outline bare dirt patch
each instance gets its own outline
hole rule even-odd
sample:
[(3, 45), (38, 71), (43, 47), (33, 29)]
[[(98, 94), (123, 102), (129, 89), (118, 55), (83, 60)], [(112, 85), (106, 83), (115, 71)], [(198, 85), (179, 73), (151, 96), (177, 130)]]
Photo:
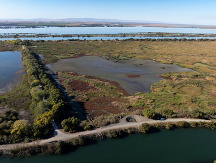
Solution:
[(127, 74), (126, 77), (131, 78), (137, 78), (141, 76), (142, 75), (134, 74)]
[(85, 82), (77, 80), (73, 80), (70, 82), (70, 86), (72, 90), (84, 92), (88, 91), (94, 88), (87, 82)]
[(163, 76), (161, 75), (157, 75), (157, 77), (158, 77), (169, 80), (174, 80), (170, 77)]
[(117, 114), (122, 112), (121, 110), (122, 108), (113, 104), (117, 101), (119, 102), (119, 101), (123, 102), (121, 98), (104, 97), (100, 97), (98, 98), (87, 101), (84, 105), (85, 108), (87, 113), (91, 114), (93, 116), (91, 117), (96, 117), (102, 115), (109, 114), (113, 113), (111, 114)]

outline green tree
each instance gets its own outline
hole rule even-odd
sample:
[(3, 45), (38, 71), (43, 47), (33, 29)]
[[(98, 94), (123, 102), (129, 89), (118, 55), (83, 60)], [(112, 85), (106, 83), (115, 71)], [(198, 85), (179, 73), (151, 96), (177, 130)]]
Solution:
[(12, 128), (11, 134), (16, 134), (21, 135), (22, 134), (22, 130), (27, 126), (28, 122), (27, 120), (19, 120), (15, 121), (15, 122), (13, 126), (13, 130)]
[(64, 130), (64, 131), (69, 132), (73, 132), (77, 131), (81, 122), (80, 120), (74, 117), (70, 117), (70, 118), (63, 120), (61, 124)]
[(39, 101), (43, 100), (43, 99), (46, 95), (45, 91), (43, 90), (39, 87), (34, 87), (30, 90), (32, 91), (30, 92), (32, 97), (35, 101)]

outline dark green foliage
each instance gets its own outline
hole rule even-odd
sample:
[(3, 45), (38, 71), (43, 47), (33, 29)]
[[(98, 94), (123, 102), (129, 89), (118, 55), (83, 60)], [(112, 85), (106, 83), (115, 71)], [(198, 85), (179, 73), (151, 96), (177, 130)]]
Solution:
[(200, 111), (194, 110), (193, 111), (192, 110), (190, 114), (192, 118), (194, 118), (205, 119), (206, 117), (204, 113)]
[(70, 117), (70, 118), (63, 120), (61, 124), (64, 130), (64, 131), (69, 132), (74, 132), (78, 130), (79, 128), (79, 126), (81, 122), (80, 120), (74, 117)]
[[(33, 101), (30, 106), (30, 109), (34, 117), (34, 123), (28, 121), (23, 119), (23, 120), (18, 118), (18, 112), (11, 110), (5, 110), (5, 112), (1, 113), (0, 120), (0, 144), (13, 143), (24, 141), (29, 141), (37, 139), (46, 138), (52, 134), (53, 132), (52, 120), (61, 116), (64, 111), (64, 102), (61, 92), (55, 84), (51, 77), (46, 73), (46, 69), (44, 65), (40, 59), (39, 56), (33, 53), (26, 47), (21, 53), (24, 66), (26, 71), (25, 78), (25, 83), (22, 82), (18, 88), (25, 84), (25, 91), (28, 92), (29, 99)], [(16, 40), (12, 42), (15, 45), (28, 45), (31, 43), (27, 41), (23, 42), (19, 40)], [(5, 99), (7, 99), (11, 94), (15, 94), (15, 92), (10, 92)], [(1, 98), (1, 101), (5, 102), (4, 98)]]
[(148, 118), (153, 119), (156, 117), (156, 112), (152, 109), (144, 109), (142, 112), (143, 115)]
[(174, 113), (174, 111), (170, 109), (162, 109), (160, 112), (161, 115), (168, 118), (169, 117), (171, 117)]
[(150, 124), (144, 123), (143, 123), (140, 128), (140, 131), (143, 133), (149, 133), (151, 131), (152, 127)]
[(107, 138), (118, 138), (126, 136), (128, 133), (124, 130), (111, 130), (109, 131), (105, 133), (104, 133)]

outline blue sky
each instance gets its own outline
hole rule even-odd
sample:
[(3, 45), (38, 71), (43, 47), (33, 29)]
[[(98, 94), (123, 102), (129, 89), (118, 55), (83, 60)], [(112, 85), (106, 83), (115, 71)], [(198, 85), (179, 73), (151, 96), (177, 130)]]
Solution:
[(0, 0), (0, 19), (23, 18), (21, 19), (32, 18), (92, 18), (113, 19), (132, 20), (139, 20), (159, 22), (175, 23), (190, 24), (197, 24), (216, 25), (216, 0)]

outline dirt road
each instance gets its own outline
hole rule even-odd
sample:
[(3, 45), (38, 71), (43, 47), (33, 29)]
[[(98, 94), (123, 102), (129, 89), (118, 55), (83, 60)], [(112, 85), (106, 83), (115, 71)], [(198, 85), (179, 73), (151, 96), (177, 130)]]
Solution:
[(157, 123), (176, 122), (184, 121), (187, 122), (210, 122), (210, 120), (194, 119), (187, 119), (183, 118), (177, 119), (156, 120), (153, 120), (145, 118), (141, 116), (135, 115), (131, 116), (135, 119), (136, 119), (137, 122), (127, 122), (126, 119), (128, 116), (122, 119), (119, 123), (110, 125), (105, 127), (104, 127), (89, 131), (86, 131), (74, 133), (65, 133), (61, 131), (63, 130), (57, 129), (56, 130), (57, 134), (53, 137), (48, 139), (36, 141), (28, 143), (9, 144), (7, 145), (0, 145), (0, 149), (3, 150), (14, 149), (14, 148), (30, 146), (38, 145), (42, 145), (53, 142), (54, 141), (65, 141), (82, 136), (96, 134), (100, 134), (100, 133), (115, 129), (121, 129), (128, 128), (139, 127), (143, 124), (141, 123), (146, 123), (150, 124)]

